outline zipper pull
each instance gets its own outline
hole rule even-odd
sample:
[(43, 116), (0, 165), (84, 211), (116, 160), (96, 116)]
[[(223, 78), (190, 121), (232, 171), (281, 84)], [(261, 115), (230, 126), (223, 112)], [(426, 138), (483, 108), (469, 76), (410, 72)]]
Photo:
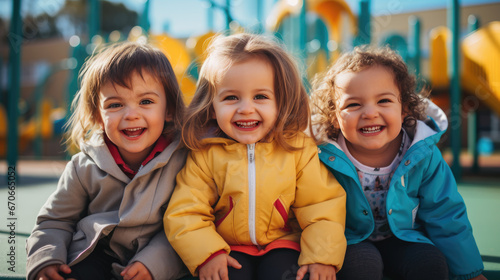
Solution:
[(255, 144), (248, 144), (248, 152), (249, 150), (248, 154), (249, 162), (252, 163), (254, 162), (255, 157), (254, 152), (254, 148)]

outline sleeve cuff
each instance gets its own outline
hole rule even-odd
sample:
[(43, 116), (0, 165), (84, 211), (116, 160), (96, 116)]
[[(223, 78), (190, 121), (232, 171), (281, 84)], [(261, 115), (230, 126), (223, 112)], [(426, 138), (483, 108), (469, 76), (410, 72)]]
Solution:
[(211, 260), (217, 256), (221, 254), (223, 254), (227, 252), (224, 250), (220, 250), (218, 251), (213, 254), (208, 258), (201, 264), (199, 265), (197, 269), (198, 271)]

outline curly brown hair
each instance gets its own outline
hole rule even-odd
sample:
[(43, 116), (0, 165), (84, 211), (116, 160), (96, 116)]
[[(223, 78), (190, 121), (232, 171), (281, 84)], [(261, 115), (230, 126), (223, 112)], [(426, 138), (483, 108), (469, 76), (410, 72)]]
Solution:
[(337, 111), (336, 102), (339, 96), (336, 92), (336, 79), (340, 73), (351, 72), (355, 73), (360, 72), (370, 67), (379, 66), (384, 67), (394, 74), (394, 81), (400, 92), (400, 99), (405, 117), (402, 124), (406, 128), (414, 128), (417, 120), (424, 120), (426, 116), (425, 112), (426, 108), (426, 104), (422, 99), (430, 94), (424, 86), (420, 92), (416, 93), (416, 77), (410, 74), (407, 66), (401, 57), (394, 51), (387, 47), (372, 47), (365, 45), (366, 46), (355, 47), (353, 51), (344, 54), (327, 70), (325, 74), (317, 76), (313, 82), (313, 90), (310, 100), (310, 104), (313, 118), (311, 127), (321, 127), (326, 130), (325, 133), (328, 138), (336, 140), (340, 132), (336, 124), (336, 115)]

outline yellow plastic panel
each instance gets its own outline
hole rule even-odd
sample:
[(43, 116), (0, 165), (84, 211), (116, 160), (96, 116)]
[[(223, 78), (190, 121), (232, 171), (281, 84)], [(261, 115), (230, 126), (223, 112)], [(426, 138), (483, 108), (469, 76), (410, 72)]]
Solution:
[(196, 88), (196, 82), (191, 78), (184, 75), (185, 76), (178, 77), (179, 85), (182, 93), (183, 93), (185, 104), (188, 105), (191, 101), (194, 95)]
[(447, 46), (451, 35), (449, 29), (443, 26), (439, 26), (431, 30), (430, 35), (429, 65), (430, 69), (429, 70), (430, 80), (432, 87), (436, 89), (443, 88), (449, 88), (448, 63), (448, 51)]
[(186, 43), (187, 45), (188, 50), (190, 50), (195, 57), (198, 62), (198, 63), (202, 64), (206, 57), (206, 49), (217, 34), (217, 33), (211, 31), (209, 32), (204, 34), (196, 37), (192, 37), (188, 39)]
[(183, 74), (189, 66), (191, 60), (188, 52), (183, 43), (178, 40), (171, 37), (165, 34), (159, 35), (150, 35), (150, 43), (160, 49), (166, 55), (170, 62), (174, 70), (177, 75)]
[(463, 88), (474, 94), (482, 101), (498, 114), (500, 115), (500, 22), (493, 22), (471, 34), (464, 39), (462, 43), (463, 59), (463, 70), (462, 74)]

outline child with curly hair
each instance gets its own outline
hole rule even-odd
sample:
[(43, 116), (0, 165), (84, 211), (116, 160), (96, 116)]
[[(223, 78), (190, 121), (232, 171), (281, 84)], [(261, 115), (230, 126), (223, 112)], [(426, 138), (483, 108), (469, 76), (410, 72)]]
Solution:
[(483, 264), (467, 216), (465, 204), (457, 189), (457, 185), (452, 173), (436, 145), (448, 125), (445, 113), (428, 100), (415, 93), (415, 78), (409, 74), (404, 61), (393, 51), (387, 48), (372, 49), (365, 47), (358, 48), (351, 52), (342, 55), (323, 77), (316, 79), (311, 101), (312, 119), (312, 132), (321, 144), (319, 157), (340, 182), (347, 194), (346, 236), (348, 244), (343, 268), (337, 275), (339, 279), (381, 279), (384, 273), (396, 279), (447, 279), (449, 275), (463, 279), (486, 279), (482, 276)]

